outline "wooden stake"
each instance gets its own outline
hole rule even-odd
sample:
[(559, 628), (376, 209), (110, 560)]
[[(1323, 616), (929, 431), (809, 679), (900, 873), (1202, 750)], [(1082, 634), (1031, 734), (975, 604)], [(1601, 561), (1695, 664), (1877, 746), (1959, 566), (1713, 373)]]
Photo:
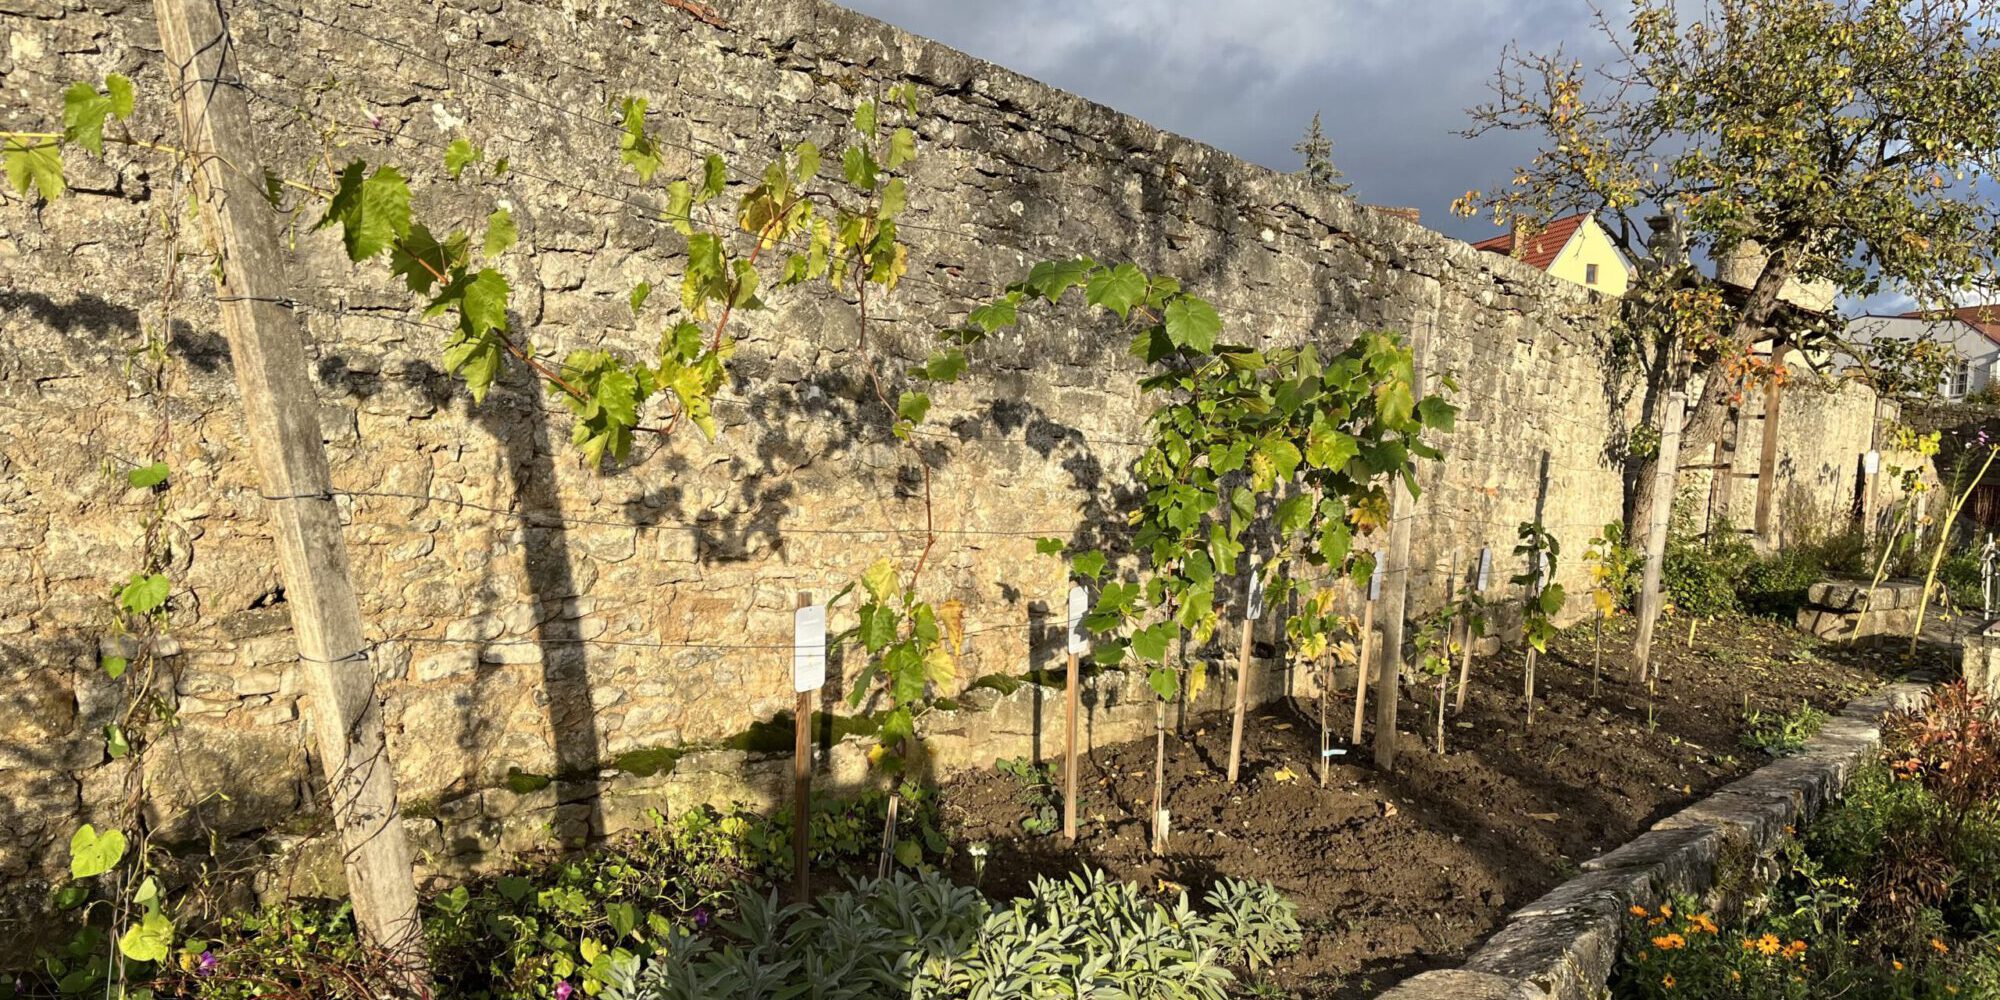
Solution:
[(1527, 650), (1524, 671), (1524, 701), (1526, 709), (1526, 724), (1531, 727), (1534, 720), (1535, 696), (1535, 671), (1537, 660), (1537, 650), (1531, 645)]
[(1640, 682), (1646, 678), (1653, 636), (1662, 603), (1661, 587), (1664, 554), (1678, 468), (1679, 448), (1687, 393), (1677, 390), (1670, 393), (1662, 415), (1661, 438), (1646, 545), (1646, 557), (1638, 603), (1638, 620), (1634, 648), (1633, 679)]
[(1601, 687), (1602, 665), (1602, 631), (1603, 615), (1601, 611), (1593, 618), (1593, 653), (1594, 657), (1593, 672), (1593, 680), (1591, 694), (1593, 698), (1599, 697)]
[(897, 832), (898, 811), (900, 798), (899, 792), (892, 792), (888, 801), (882, 845), (878, 866), (878, 878), (887, 878), (891, 871), (894, 859), (894, 848)]
[[(795, 866), (795, 899), (801, 903), (809, 902), (811, 898), (809, 866), (811, 777), (812, 755), (811, 726), (813, 691), (796, 691), (794, 762), (794, 817), (793, 850)], [(811, 607), (813, 602), (810, 592), (797, 593), (796, 608), (802, 610)]]
[(1080, 695), (1079, 658), (1077, 652), (1072, 651), (1067, 656), (1066, 725), (1065, 731), (1066, 753), (1065, 758), (1064, 837), (1073, 843), (1077, 837), (1078, 762), (1079, 744), (1078, 740)]
[(1375, 642), (1373, 625), (1375, 606), (1375, 600), (1372, 596), (1365, 600), (1357, 665), (1358, 670), (1351, 741), (1351, 746), (1358, 748), (1362, 742), (1365, 709)]
[(1159, 855), (1164, 853), (1168, 836), (1163, 798), (1166, 719), (1166, 704), (1164, 700), (1156, 700), (1156, 753), (1152, 805), (1152, 854)]
[(388, 750), (382, 714), (323, 447), (318, 403), (296, 320), (287, 305), (293, 293), (262, 181), (266, 176), (258, 154), (268, 144), (254, 136), (221, 4), (199, 0), (154, 0), (159, 34), (186, 149), (202, 151), (190, 159), (203, 228), (218, 253), (217, 287), (221, 319), (244, 409), (247, 437), (267, 496), (279, 566), (296, 641), (355, 917), (364, 941), (384, 952), (401, 984), (414, 993), (429, 993), (430, 974), (418, 911), (411, 859), (398, 807), (395, 767)]
[(1239, 652), (1231, 743), (1227, 771), (1228, 782), (1232, 785), (1236, 784), (1238, 779), (1247, 702), (1247, 690), (1253, 651), (1254, 635), (1253, 631), (1254, 619), (1246, 618), (1242, 624), (1242, 634), (1239, 644)]
[(1321, 669), (1321, 679), (1319, 696), (1319, 772), (1318, 777), (1320, 786), (1325, 787), (1329, 776), (1331, 741), (1331, 736), (1328, 725), (1328, 713), (1329, 691), (1333, 682), (1332, 659), (1331, 655), (1323, 655), (1320, 661)]

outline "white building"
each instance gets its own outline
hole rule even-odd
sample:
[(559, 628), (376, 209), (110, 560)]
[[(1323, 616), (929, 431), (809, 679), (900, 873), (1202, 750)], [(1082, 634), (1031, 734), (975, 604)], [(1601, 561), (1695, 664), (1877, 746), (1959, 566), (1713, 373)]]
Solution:
[(1956, 355), (1957, 361), (1947, 372), (1939, 391), (1942, 398), (1955, 401), (1983, 389), (1993, 377), (1996, 364), (2000, 364), (2000, 305), (1962, 307), (1945, 314), (1930, 312), (1912, 312), (1894, 316), (1863, 316), (1850, 321), (1847, 332), (1850, 340), (1864, 342), (1882, 339), (1927, 340), (1946, 346)]

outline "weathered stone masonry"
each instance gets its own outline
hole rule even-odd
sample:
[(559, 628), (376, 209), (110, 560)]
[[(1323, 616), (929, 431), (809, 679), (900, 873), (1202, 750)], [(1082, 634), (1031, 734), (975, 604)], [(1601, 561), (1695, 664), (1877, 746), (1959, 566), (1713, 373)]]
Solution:
[[(420, 214), (476, 224), (497, 202), (511, 207), (523, 240), (503, 265), (516, 290), (513, 323), (547, 353), (593, 344), (642, 353), (657, 339), (660, 312), (635, 322), (625, 296), (642, 279), (666, 302), (680, 274), (680, 239), (655, 220), (664, 195), (620, 168), (606, 104), (626, 93), (648, 96), (675, 177), (712, 146), (753, 170), (776, 142), (810, 138), (836, 150), (856, 98), (910, 80), (928, 92), (908, 217), (913, 279), (871, 311), (877, 363), (890, 372), (925, 354), (930, 335), (1038, 259), (1082, 252), (1174, 274), (1218, 305), (1235, 340), (1336, 345), (1374, 327), (1427, 332), (1432, 368), (1458, 375), (1465, 411), (1419, 507), (1415, 585), (1424, 596), (1491, 544), (1505, 580), (1515, 524), (1540, 514), (1572, 554), (1619, 511), (1620, 476), (1608, 457), (1626, 425), (1627, 389), (1603, 364), (1611, 306), (1576, 287), (818, 0), (724, 0), (722, 30), (655, 2), (304, 0), (230, 0), (248, 95), (269, 140), (258, 152), (281, 175), (325, 183), (325, 162), (396, 162), (413, 178)], [(631, 750), (724, 738), (790, 705), (785, 643), (796, 590), (830, 594), (881, 554), (915, 553), (921, 514), (903, 459), (856, 378), (857, 312), (823, 293), (780, 296), (776, 311), (744, 320), (718, 441), (643, 442), (626, 468), (585, 471), (533, 385), (515, 379), (477, 407), (439, 368), (440, 332), (411, 323), (410, 300), (376, 268), (350, 268), (309, 205), (293, 219), (294, 283), (315, 364), (335, 479), (345, 489), (397, 494), (343, 499), (365, 616), (386, 642), (374, 651), (405, 796), (423, 809), (431, 861), (477, 858), (482, 830), (513, 829), (505, 847), (526, 846), (551, 824), (503, 821), (591, 795), (582, 783), (560, 782), (532, 804), (495, 789), (509, 772), (585, 775)], [(168, 276), (164, 228), (185, 195), (154, 156), (114, 148), (109, 165), (73, 160), (74, 196), (44, 209), (0, 203), (0, 880), (52, 872), (74, 823), (109, 812), (124, 775), (99, 746), (114, 694), (95, 664), (109, 586), (132, 570), (146, 498), (104, 472), (158, 457), (169, 461), (179, 730), (153, 755), (151, 817), (169, 835), (267, 831), (312, 806), (291, 639), (229, 369), (199, 255)], [(1094, 544), (1109, 536), (1143, 409), (1123, 335), (1064, 312), (1036, 317), (983, 353), (968, 384), (939, 395), (931, 426), (941, 543), (928, 588), (961, 604), (970, 639), (964, 678), (1053, 666), (1059, 654), (1043, 610), (1061, 606), (1061, 567), (1032, 551), (1035, 534)], [(149, 4), (132, 0), (0, 0), (6, 127), (42, 127), (58, 118), (63, 86), (117, 70), (140, 84), (135, 134), (170, 136)], [(172, 374), (164, 394), (124, 363), (163, 316), (162, 290), (172, 290)], [(442, 144), (462, 135), (513, 165), (500, 179), (452, 185), (441, 175)], [(957, 723), (965, 760), (1022, 752), (1016, 727)], [(633, 810), (598, 803), (592, 823), (609, 824)], [(722, 773), (742, 761), (717, 757), (695, 771)]]

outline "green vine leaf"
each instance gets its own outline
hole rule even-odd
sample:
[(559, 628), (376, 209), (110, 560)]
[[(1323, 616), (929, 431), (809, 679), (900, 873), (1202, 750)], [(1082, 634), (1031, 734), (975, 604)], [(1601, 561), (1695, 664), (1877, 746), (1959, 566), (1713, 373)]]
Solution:
[(130, 79), (120, 74), (112, 73), (105, 77), (106, 94), (109, 101), (112, 115), (115, 119), (122, 120), (130, 117), (134, 110), (134, 89)]
[(101, 658), (100, 665), (110, 679), (118, 679), (127, 671), (129, 664), (127, 658), (120, 656), (105, 656)]
[(1212, 351), (1222, 327), (1221, 320), (1213, 307), (1199, 298), (1183, 295), (1172, 300), (1165, 308), (1164, 324), (1169, 338), (1175, 345), (1205, 354)]
[(173, 922), (160, 912), (149, 912), (128, 928), (119, 940), (119, 950), (127, 959), (137, 962), (151, 962), (156, 963), (165, 961), (170, 953), (174, 929)]
[(876, 186), (880, 169), (872, 155), (867, 149), (859, 146), (850, 146), (843, 153), (843, 175), (850, 184), (865, 191), (872, 191)]
[(150, 488), (165, 482), (169, 475), (169, 467), (163, 462), (157, 462), (149, 465), (132, 469), (127, 474), (128, 485), (134, 488)]
[(93, 878), (110, 871), (122, 861), (127, 847), (126, 837), (120, 830), (111, 829), (99, 834), (91, 824), (84, 824), (73, 834), (70, 844), (70, 872), (73, 879)]
[(645, 132), (645, 113), (648, 102), (644, 97), (626, 97), (621, 104), (622, 131), (619, 142), (621, 162), (634, 168), (642, 182), (649, 182), (663, 162), (658, 148)]
[(119, 590), (118, 599), (120, 607), (133, 615), (149, 615), (165, 603), (170, 593), (170, 583), (166, 575), (155, 574), (136, 574)]
[(1143, 273), (1134, 265), (1126, 263), (1107, 270), (1099, 270), (1086, 284), (1086, 300), (1089, 304), (1105, 308), (1115, 313), (1122, 319), (1127, 317), (1132, 307), (1144, 298), (1148, 284)]
[(123, 758), (131, 752), (130, 744), (122, 727), (113, 723), (105, 725), (104, 730), (106, 749), (108, 756), (114, 760)]
[(884, 165), (887, 169), (894, 170), (913, 159), (916, 154), (916, 146), (915, 135), (911, 129), (906, 127), (896, 129), (891, 135), (888, 151), (885, 155)]
[(862, 586), (875, 603), (887, 603), (893, 595), (897, 576), (894, 564), (886, 557), (875, 562), (862, 576)]
[(705, 203), (721, 194), (725, 187), (727, 179), (725, 162), (719, 154), (711, 154), (704, 159), (702, 184), (694, 194), (694, 203), (699, 204)]
[(371, 259), (411, 232), (410, 191), (399, 171), (390, 166), (381, 166), (368, 175), (365, 161), (354, 160), (341, 172), (336, 190), (323, 217), (312, 227), (315, 231), (336, 224), (341, 226), (349, 259), (356, 262)]
[(489, 217), (483, 248), (486, 257), (499, 256), (514, 245), (518, 236), (518, 230), (507, 208), (498, 208)]
[(877, 107), (874, 101), (864, 101), (857, 104), (853, 116), (853, 122), (855, 129), (864, 135), (873, 136), (877, 128)]
[(1101, 550), (1091, 550), (1079, 554), (1072, 560), (1072, 569), (1078, 576), (1095, 582), (1100, 578), (1108, 563), (1107, 558)]
[(483, 159), (483, 151), (465, 139), (460, 138), (452, 141), (447, 148), (444, 157), (444, 163), (447, 174), (454, 180), (459, 179), (466, 167)]
[(59, 198), (65, 188), (60, 146), (53, 141), (39, 140), (32, 141), (10, 136), (6, 139), (5, 166), (9, 181), (17, 194), (25, 195), (32, 189), (36, 190), (43, 201), (51, 202)]
[(1060, 538), (1046, 537), (1035, 538), (1035, 548), (1038, 555), (1059, 555), (1066, 549), (1065, 543)]
[(633, 288), (628, 299), (631, 310), (635, 316), (639, 314), (651, 293), (653, 287), (649, 281), (642, 281)]

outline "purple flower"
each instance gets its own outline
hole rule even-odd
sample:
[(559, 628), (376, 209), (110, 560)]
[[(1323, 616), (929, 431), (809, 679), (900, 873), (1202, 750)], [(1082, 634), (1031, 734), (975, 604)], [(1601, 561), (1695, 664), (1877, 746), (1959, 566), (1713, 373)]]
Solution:
[(693, 912), (692, 917), (694, 925), (698, 930), (706, 928), (710, 921), (710, 913), (706, 907), (697, 907)]
[(569, 981), (564, 980), (559, 982), (554, 992), (555, 1000), (568, 1000), (574, 991), (573, 987)]
[(379, 130), (383, 128), (383, 119), (378, 115), (372, 115), (370, 119), (370, 123), (372, 127)]
[(200, 976), (206, 976), (214, 974), (219, 968), (221, 964), (220, 959), (210, 950), (204, 950), (198, 957), (195, 964), (195, 973)]

